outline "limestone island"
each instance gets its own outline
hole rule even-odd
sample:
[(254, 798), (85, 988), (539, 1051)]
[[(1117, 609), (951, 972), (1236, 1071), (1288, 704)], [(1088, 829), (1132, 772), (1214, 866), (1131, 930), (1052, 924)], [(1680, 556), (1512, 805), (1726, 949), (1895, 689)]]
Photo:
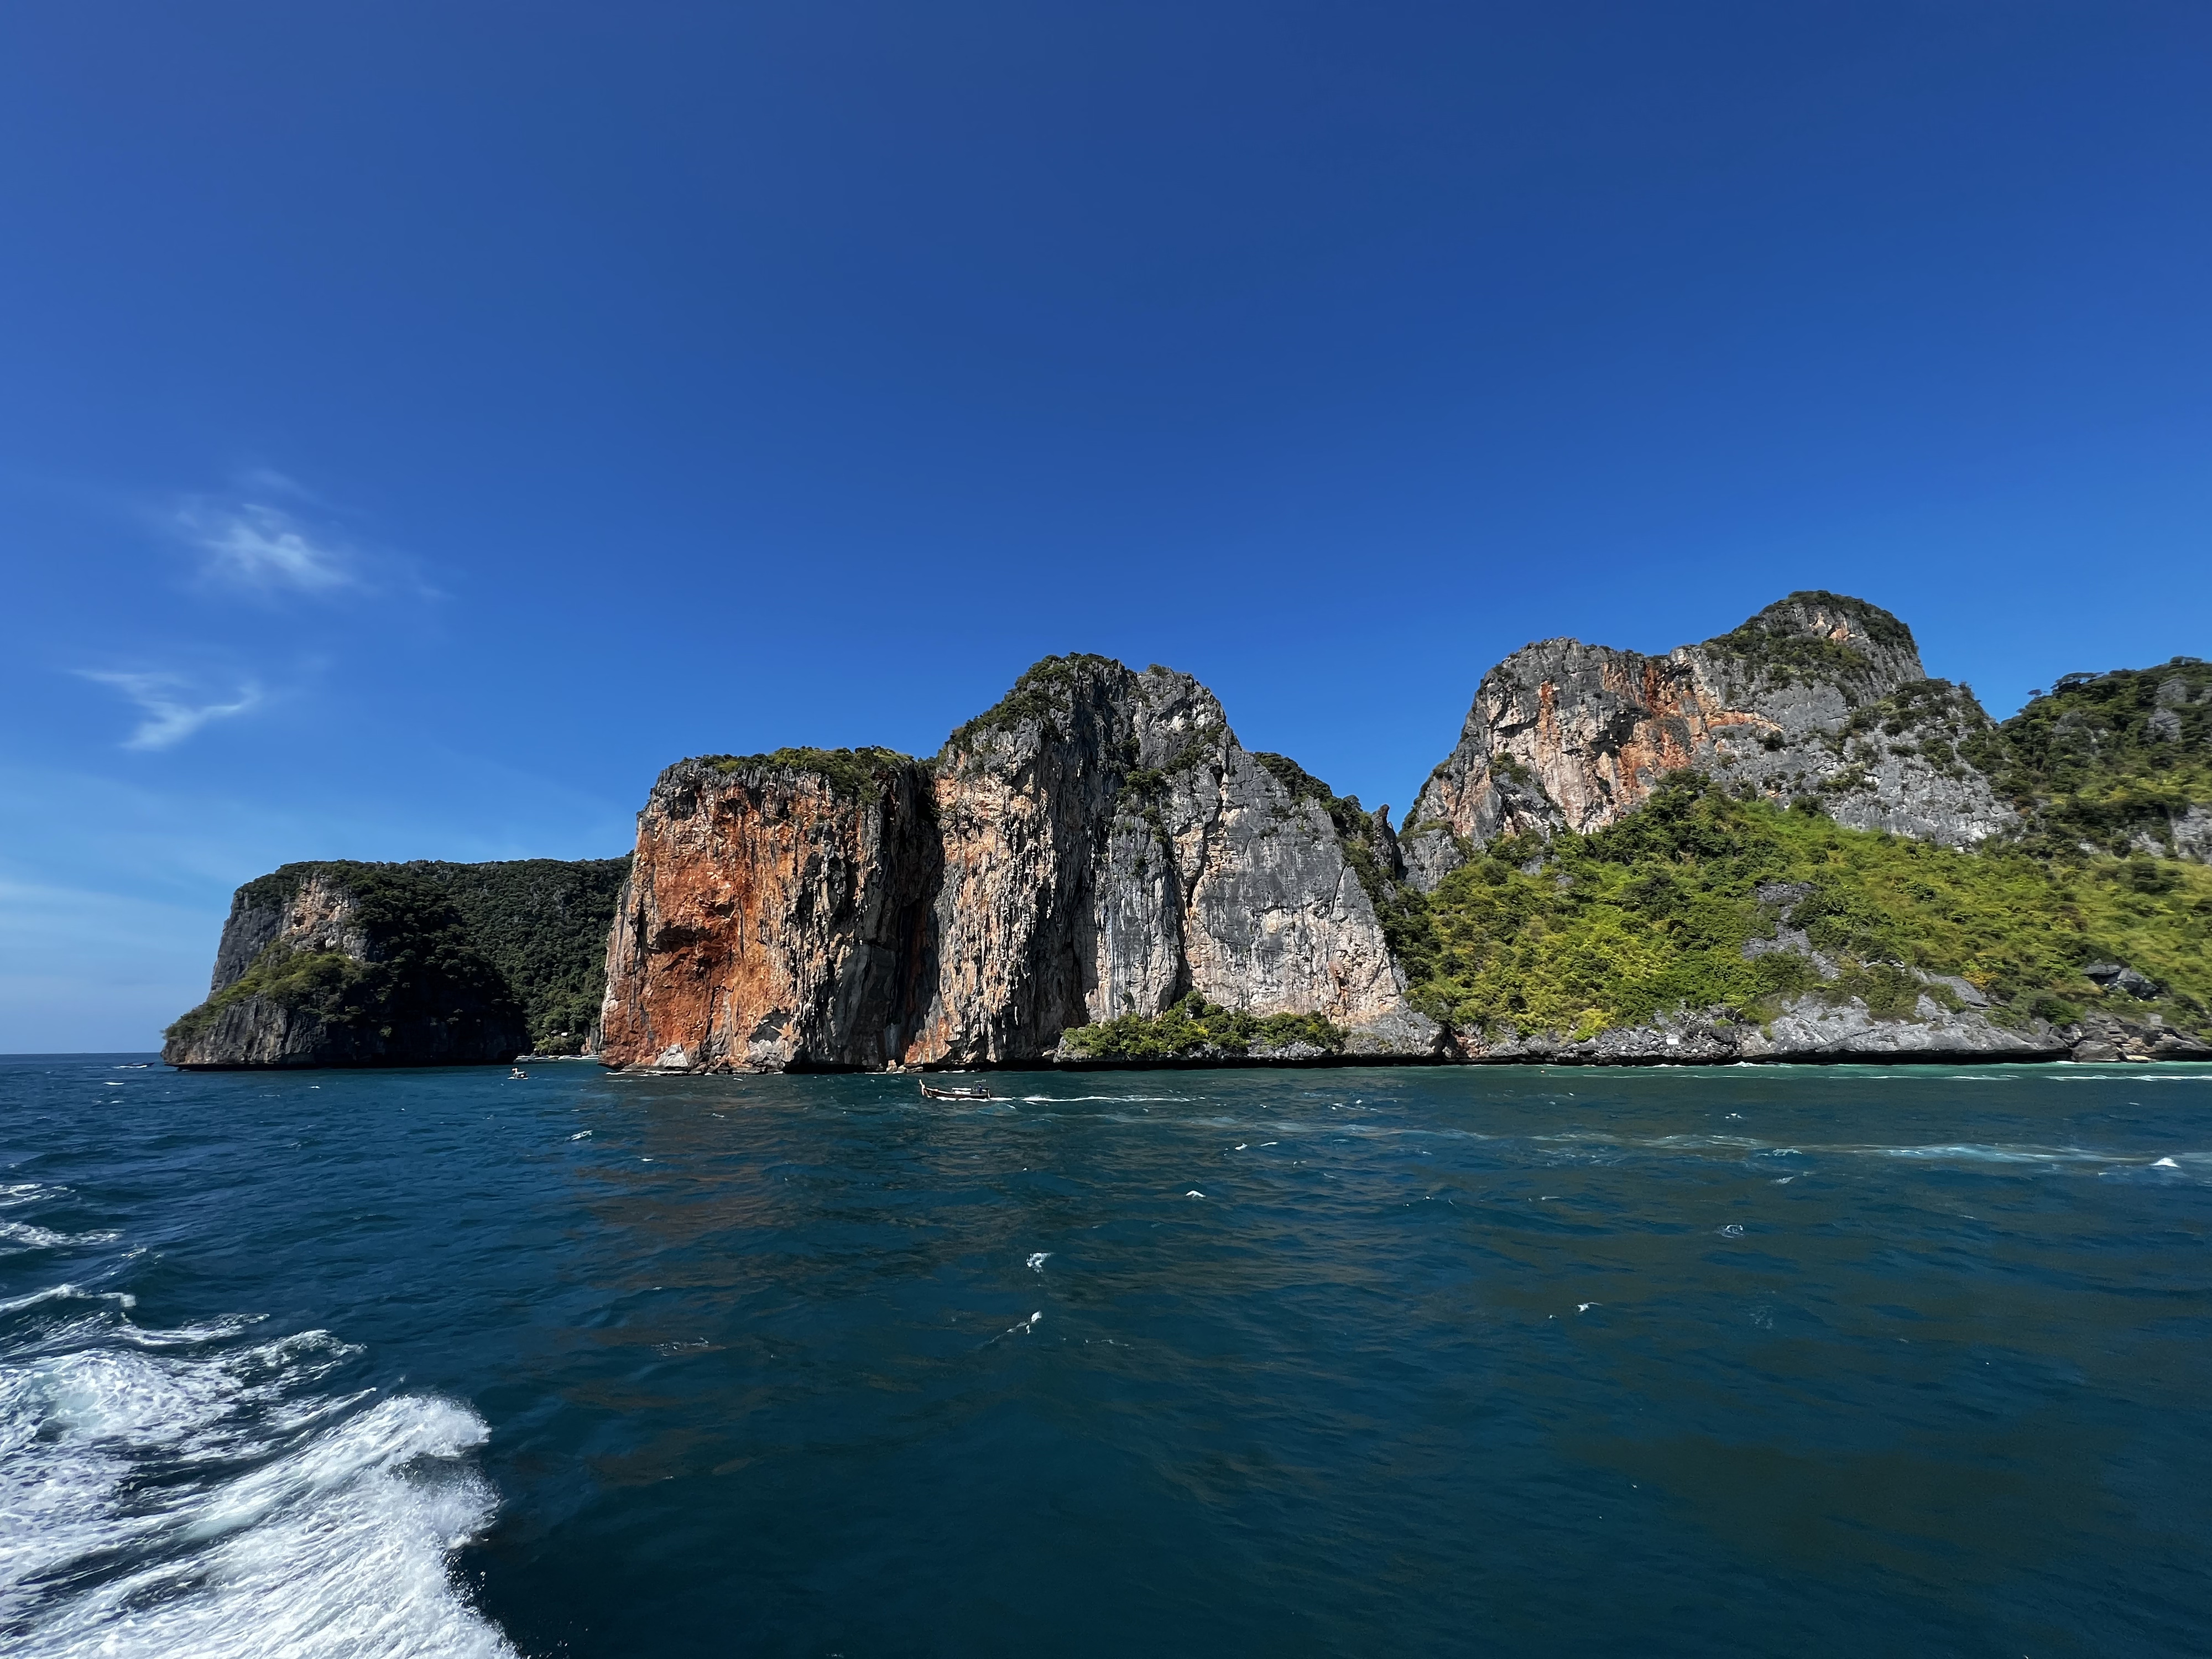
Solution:
[(667, 768), (648, 795), (629, 857), (576, 862), (289, 864), (239, 889), (221, 939), (209, 999), (169, 1027), (162, 1058), (185, 1069), (504, 1063), (523, 1054), (589, 1055), (608, 1066), (688, 1073), (1237, 1064), (2212, 1059), (2212, 664), (2186, 657), (2149, 669), (2066, 676), (2001, 724), (1963, 686), (1927, 678), (1910, 629), (1867, 602), (1815, 591), (1790, 595), (1722, 636), (1657, 657), (1559, 639), (1524, 647), (1482, 678), (1462, 734), (1399, 829), (1279, 755), (1246, 750), (1213, 695), (1188, 674), (1086, 655), (1047, 658), (927, 760), (878, 749), (699, 757)]

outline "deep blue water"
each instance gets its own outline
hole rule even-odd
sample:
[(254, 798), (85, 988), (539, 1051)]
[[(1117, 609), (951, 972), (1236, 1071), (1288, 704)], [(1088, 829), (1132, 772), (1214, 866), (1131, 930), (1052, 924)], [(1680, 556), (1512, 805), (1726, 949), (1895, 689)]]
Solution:
[(521, 1654), (532, 1656), (1169, 1654), (2203, 1655), (2212, 1639), (2212, 1068), (1407, 1070), (996, 1076), (1011, 1102), (926, 1105), (906, 1078), (625, 1079), (591, 1067), (195, 1077), (74, 1055), (0, 1060), (0, 1647), (27, 1655)]

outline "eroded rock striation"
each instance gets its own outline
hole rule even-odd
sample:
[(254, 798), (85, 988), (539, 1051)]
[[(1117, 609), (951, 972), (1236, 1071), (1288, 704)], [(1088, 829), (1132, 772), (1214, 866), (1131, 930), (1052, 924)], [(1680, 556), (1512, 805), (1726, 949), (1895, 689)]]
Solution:
[(1459, 842), (1480, 845), (1505, 834), (1603, 829), (1638, 808), (1668, 774), (1687, 768), (1723, 779), (1740, 793), (1782, 800), (1809, 796), (1839, 823), (1966, 847), (2015, 826), (2019, 817), (1960, 752), (1993, 726), (1967, 690), (1927, 677), (1909, 629), (1884, 610), (1845, 596), (1804, 592), (1773, 604), (1729, 634), (1657, 657), (1560, 638), (1522, 647), (1483, 678), (1455, 751), (1432, 773), (1400, 839), (1414, 883), (1430, 889), (1465, 857)]
[(1439, 1028), (1412, 1008), (1374, 907), (1326, 810), (1297, 794), (1238, 744), (1216, 698), (1187, 674), (1079, 655), (1044, 660), (926, 764), (878, 752), (782, 750), (771, 757), (685, 762), (663, 775), (641, 819), (635, 869), (611, 945), (602, 1056), (608, 1063), (697, 1070), (877, 1066), (1001, 1066), (1046, 1060), (1069, 1030), (1126, 1015), (1154, 1015), (1189, 994), (1257, 1016), (1313, 1015), (1343, 1030), (1346, 1052), (1385, 1056), (1431, 1053)]

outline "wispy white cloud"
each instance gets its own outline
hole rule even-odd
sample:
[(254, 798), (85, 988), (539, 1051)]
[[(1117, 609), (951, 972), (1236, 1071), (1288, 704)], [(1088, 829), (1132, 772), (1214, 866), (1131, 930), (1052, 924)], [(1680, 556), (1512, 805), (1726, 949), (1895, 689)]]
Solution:
[(258, 466), (247, 469), (239, 476), (237, 481), (241, 489), (253, 493), (256, 496), (288, 498), (317, 507), (325, 507), (329, 504), (305, 485), (287, 474), (272, 468)]
[(223, 504), (194, 500), (176, 511), (174, 529), (205, 556), (204, 574), (231, 585), (264, 592), (288, 590), (316, 594), (361, 585), (351, 552), (321, 530), (313, 529), (284, 509), (254, 501)]
[(250, 683), (241, 686), (234, 702), (191, 702), (191, 688), (179, 675), (159, 672), (129, 672), (86, 670), (77, 672), (85, 679), (114, 687), (140, 707), (145, 717), (122, 746), (134, 750), (163, 750), (187, 738), (211, 721), (240, 714), (257, 706), (262, 696), (258, 687)]

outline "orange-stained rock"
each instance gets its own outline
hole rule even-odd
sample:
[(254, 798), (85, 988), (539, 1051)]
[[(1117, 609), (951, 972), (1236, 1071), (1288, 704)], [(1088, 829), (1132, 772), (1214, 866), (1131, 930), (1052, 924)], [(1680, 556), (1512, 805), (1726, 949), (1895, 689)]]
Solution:
[(698, 1070), (775, 1070), (879, 1066), (898, 1057), (905, 1043), (901, 1026), (923, 973), (928, 901), (935, 888), (937, 851), (927, 775), (912, 762), (877, 750), (839, 756), (788, 751), (742, 761), (687, 760), (663, 773), (640, 817), (636, 854), (610, 940), (599, 1052), (605, 1063)]
[(1792, 594), (1727, 635), (1658, 657), (1559, 638), (1516, 651), (1482, 678), (1455, 752), (1431, 775), (1400, 841), (1417, 884), (1431, 886), (1461, 860), (1457, 844), (1524, 832), (1600, 830), (1634, 811), (1670, 771), (1692, 768), (1771, 799), (1813, 795), (1838, 822), (1964, 846), (1981, 841), (2015, 821), (1981, 773), (1958, 759), (1958, 745), (1990, 729), (1988, 718), (1964, 689), (1927, 678), (1909, 629), (1888, 613), (1857, 599), (1819, 592)]

